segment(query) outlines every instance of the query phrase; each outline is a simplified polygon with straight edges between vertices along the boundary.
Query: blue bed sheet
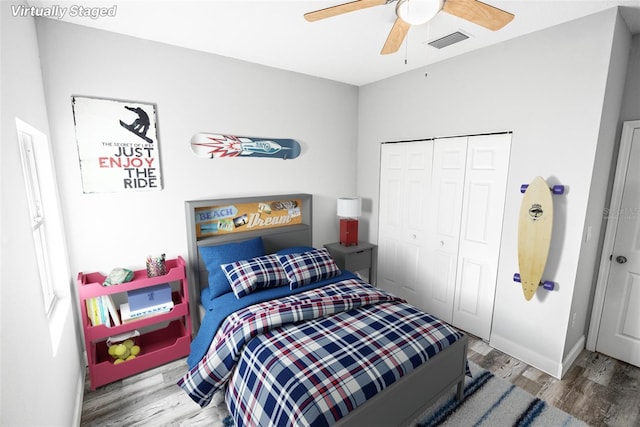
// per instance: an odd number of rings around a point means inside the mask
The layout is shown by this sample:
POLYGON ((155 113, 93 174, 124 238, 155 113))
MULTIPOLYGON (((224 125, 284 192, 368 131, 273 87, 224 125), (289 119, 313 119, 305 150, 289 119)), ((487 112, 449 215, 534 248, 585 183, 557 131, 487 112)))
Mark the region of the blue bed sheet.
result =
POLYGON ((324 286, 328 284, 343 280, 357 277, 354 273, 347 271, 343 271, 341 275, 328 279, 312 283, 308 285, 292 290, 287 286, 272 288, 268 288, 249 294, 238 300, 233 292, 229 292, 211 300, 209 286, 202 291, 201 297, 201 301, 206 311, 198 332, 191 344, 191 350, 187 362, 190 369, 194 367, 206 354, 219 327, 226 317, 233 312, 251 305, 270 300, 296 294, 324 286))

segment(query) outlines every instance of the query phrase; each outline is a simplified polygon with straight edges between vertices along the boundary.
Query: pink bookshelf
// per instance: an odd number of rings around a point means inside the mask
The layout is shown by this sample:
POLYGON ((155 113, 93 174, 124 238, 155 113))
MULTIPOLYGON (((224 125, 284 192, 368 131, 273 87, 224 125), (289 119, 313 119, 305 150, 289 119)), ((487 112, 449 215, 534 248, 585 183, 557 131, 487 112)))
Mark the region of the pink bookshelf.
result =
POLYGON ((188 355, 190 349, 191 333, 188 286, 186 275, 185 263, 182 257, 166 261, 167 275, 148 278, 146 269, 135 271, 133 279, 125 283, 106 287, 102 285, 106 277, 99 273, 79 273, 77 278, 79 299, 91 387, 92 391, 98 387, 158 366, 188 355), (160 284, 176 282, 180 285, 172 293, 174 306, 170 312, 160 314, 129 322, 118 326, 92 325, 87 309, 86 300, 106 295, 113 295, 160 284), (107 338, 140 329, 149 329, 134 339, 143 351, 135 358, 116 365, 108 353, 107 338))

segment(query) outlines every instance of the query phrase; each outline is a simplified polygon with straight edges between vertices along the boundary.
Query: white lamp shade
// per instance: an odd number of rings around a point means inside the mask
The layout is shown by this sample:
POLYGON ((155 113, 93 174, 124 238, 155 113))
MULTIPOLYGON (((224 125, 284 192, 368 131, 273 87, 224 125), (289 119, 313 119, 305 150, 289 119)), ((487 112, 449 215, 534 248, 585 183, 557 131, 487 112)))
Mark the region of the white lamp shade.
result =
POLYGON ((357 197, 344 197, 337 200, 337 216, 344 218, 358 218, 361 214, 361 199, 357 197))
POLYGON ((412 25, 421 25, 431 20, 442 8, 444 4, 444 0, 400 0, 396 7, 396 13, 402 20, 412 25))

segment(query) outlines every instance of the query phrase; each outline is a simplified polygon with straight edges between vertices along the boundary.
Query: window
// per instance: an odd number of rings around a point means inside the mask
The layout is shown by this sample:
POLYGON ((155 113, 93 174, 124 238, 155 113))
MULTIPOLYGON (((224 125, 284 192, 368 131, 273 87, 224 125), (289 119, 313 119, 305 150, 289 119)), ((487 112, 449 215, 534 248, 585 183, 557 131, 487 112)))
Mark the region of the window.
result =
POLYGON ((69 276, 66 255, 66 249, 58 199, 51 153, 46 135, 17 118, 16 124, 29 208, 30 221, 33 233, 33 239, 37 262, 38 271, 42 292, 44 310, 51 319, 58 297, 66 295, 65 285, 69 276))

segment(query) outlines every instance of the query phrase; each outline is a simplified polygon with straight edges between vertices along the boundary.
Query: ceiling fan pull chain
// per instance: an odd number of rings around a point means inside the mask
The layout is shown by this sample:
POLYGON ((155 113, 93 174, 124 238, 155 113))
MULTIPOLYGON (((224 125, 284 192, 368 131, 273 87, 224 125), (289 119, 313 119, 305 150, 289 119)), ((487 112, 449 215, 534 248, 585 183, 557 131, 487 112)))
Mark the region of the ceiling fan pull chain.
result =
POLYGON ((408 50, 409 38, 409 34, 407 34, 405 41, 405 57, 404 62, 406 66, 408 63, 408 50))
MULTIPOLYGON (((405 65, 409 64, 408 63, 408 50, 409 38, 409 34, 407 31, 407 34, 405 38, 405 65)), ((407 9, 410 14, 411 7, 410 3, 407 3, 407 9)))

